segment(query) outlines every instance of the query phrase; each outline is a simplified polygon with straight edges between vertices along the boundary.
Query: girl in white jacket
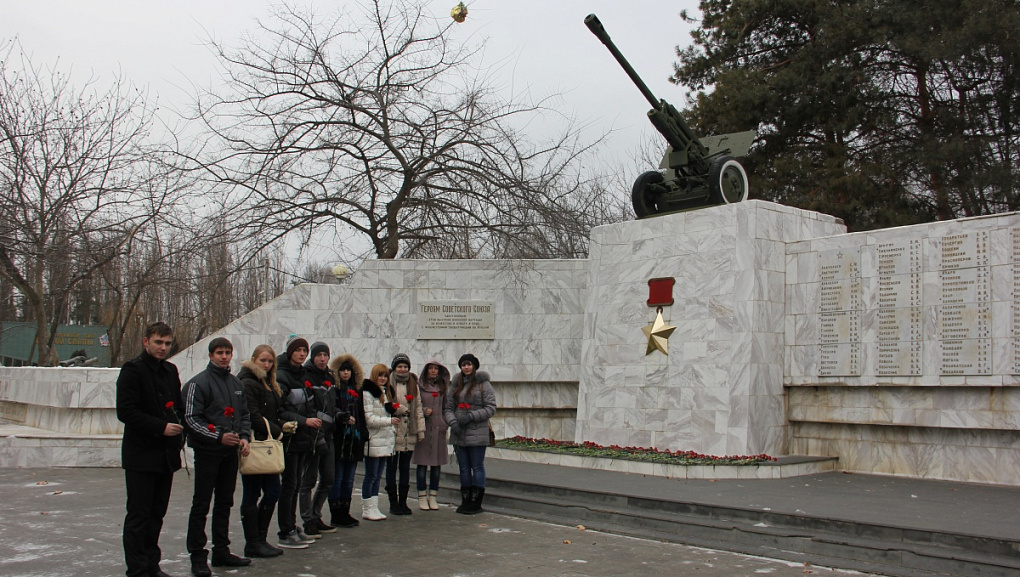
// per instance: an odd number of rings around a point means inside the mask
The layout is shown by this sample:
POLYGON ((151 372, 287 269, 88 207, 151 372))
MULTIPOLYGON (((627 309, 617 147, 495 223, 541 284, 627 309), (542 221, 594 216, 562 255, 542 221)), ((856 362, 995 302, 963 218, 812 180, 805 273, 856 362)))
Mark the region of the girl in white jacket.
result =
POLYGON ((398 404, 393 402, 388 393, 389 368, 382 364, 377 364, 372 367, 369 379, 365 380, 362 391, 366 424, 369 431, 369 438, 365 446, 365 470, 362 489, 363 519, 377 521, 383 520, 387 517, 381 513, 378 506, 378 496, 381 478, 390 456, 394 454, 395 436, 395 427, 401 419, 393 414, 400 408, 398 404))

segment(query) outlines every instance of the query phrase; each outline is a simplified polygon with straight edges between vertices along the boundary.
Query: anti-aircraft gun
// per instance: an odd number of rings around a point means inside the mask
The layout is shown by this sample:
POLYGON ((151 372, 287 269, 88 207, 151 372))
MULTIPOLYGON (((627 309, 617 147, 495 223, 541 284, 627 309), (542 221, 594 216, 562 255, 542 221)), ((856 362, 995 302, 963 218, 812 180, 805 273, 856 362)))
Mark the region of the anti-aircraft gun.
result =
POLYGON ((735 157, 745 156, 756 134, 752 131, 700 138, 689 127, 675 108, 664 100, 657 99, 618 49, 595 14, 590 14, 583 20, 587 27, 608 49, 653 108, 647 113, 651 123, 663 136, 669 144, 658 171, 645 172, 635 180, 632 190, 632 203, 637 217, 641 218, 714 205, 740 202, 748 197, 748 180, 744 168, 735 157))

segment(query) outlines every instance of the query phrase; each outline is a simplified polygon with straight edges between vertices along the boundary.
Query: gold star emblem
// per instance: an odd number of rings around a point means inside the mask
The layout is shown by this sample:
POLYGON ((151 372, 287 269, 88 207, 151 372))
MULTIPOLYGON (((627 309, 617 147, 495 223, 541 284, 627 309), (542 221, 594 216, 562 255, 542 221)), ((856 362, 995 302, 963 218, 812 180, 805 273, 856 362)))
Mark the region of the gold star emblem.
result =
POLYGON ((657 312, 656 320, 651 325, 641 328, 646 336, 648 341, 647 345, 646 356, 657 350, 668 356, 668 339, 676 327, 668 325, 664 322, 660 308, 657 312))

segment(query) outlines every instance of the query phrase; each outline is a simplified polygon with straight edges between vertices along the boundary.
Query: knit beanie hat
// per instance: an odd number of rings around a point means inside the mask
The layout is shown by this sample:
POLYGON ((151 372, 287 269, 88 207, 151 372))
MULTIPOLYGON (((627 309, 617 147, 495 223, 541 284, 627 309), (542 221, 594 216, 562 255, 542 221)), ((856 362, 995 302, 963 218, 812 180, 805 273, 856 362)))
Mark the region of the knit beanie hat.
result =
POLYGON ((457 366, 459 367, 466 362, 468 362, 473 365, 473 366, 476 371, 480 368, 480 363, 478 359, 473 354, 466 353, 459 358, 457 366))
POLYGON ((392 359, 390 370, 395 370, 398 364, 406 364, 410 369, 411 363, 409 356, 403 353, 399 353, 392 359))
POLYGON ((310 350, 310 357, 314 359, 315 356, 320 353, 325 352, 328 356, 330 353, 329 347, 325 342, 317 341, 311 345, 310 350))
POLYGON ((297 335, 292 335, 287 339, 286 350, 286 356, 288 360, 298 348, 303 347, 307 349, 309 347, 307 340, 297 335))

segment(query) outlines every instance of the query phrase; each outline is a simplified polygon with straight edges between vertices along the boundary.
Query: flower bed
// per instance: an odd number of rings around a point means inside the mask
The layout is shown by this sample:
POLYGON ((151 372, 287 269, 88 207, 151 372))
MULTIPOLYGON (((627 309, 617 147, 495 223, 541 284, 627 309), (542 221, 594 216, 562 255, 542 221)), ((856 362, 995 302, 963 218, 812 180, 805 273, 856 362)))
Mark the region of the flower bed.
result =
POLYGON ((589 441, 579 444, 572 442, 530 438, 518 436, 497 440, 496 448, 567 454, 581 456, 649 462, 677 465, 757 465, 778 460, 766 454, 748 456, 717 456, 700 454, 692 451, 672 451, 638 447, 622 447, 617 445, 603 446, 589 441))

